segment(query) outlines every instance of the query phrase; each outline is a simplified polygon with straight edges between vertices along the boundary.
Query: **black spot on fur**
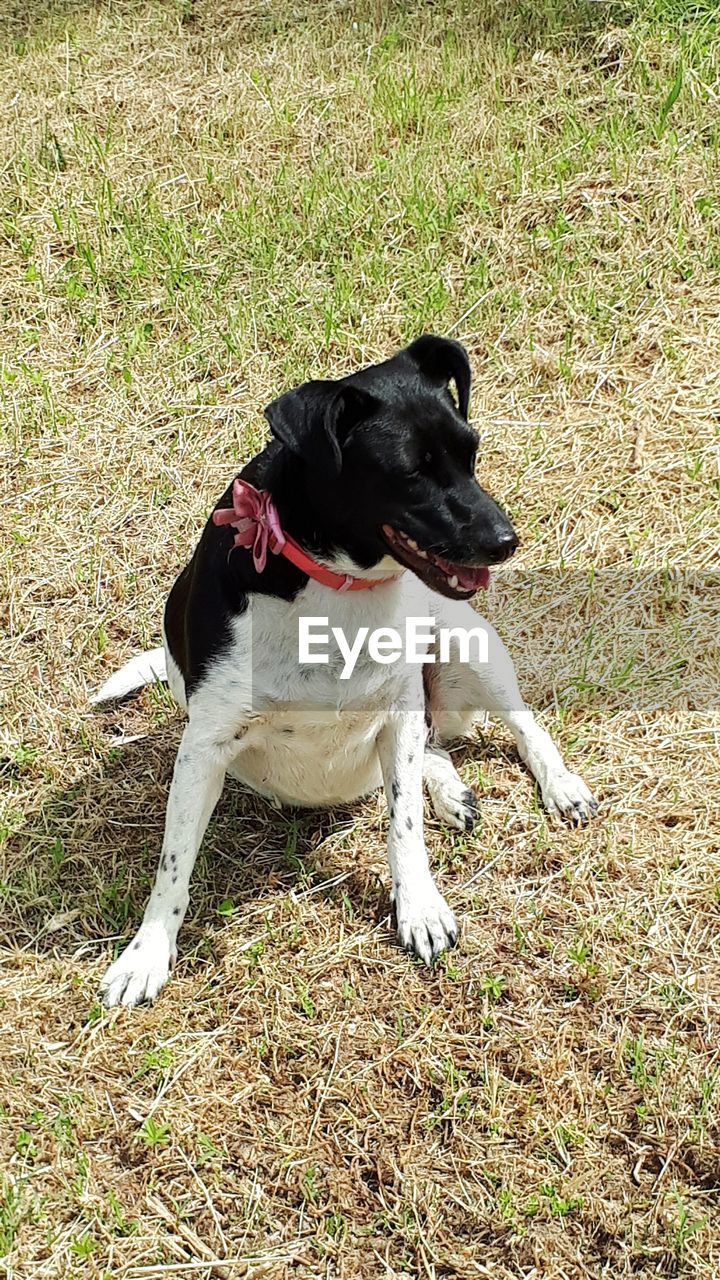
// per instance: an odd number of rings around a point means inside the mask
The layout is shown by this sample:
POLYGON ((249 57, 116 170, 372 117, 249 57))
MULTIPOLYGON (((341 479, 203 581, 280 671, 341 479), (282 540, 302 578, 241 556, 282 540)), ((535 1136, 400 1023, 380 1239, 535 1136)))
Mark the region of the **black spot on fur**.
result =
POLYGON ((177 917, 180 913, 180 909, 177 907, 173 909, 173 915, 177 917))
POLYGON ((473 827, 478 819, 479 813, 477 799, 476 795, 470 788, 466 788, 463 793, 464 817, 465 830, 469 832, 473 827))
POLYGON ((409 816, 406 820, 406 825, 408 830, 412 830, 413 828, 413 822, 412 820, 409 816))
POLYGON ((393 799, 397 801, 401 793, 401 789, 398 782, 394 780, 391 787, 393 799))

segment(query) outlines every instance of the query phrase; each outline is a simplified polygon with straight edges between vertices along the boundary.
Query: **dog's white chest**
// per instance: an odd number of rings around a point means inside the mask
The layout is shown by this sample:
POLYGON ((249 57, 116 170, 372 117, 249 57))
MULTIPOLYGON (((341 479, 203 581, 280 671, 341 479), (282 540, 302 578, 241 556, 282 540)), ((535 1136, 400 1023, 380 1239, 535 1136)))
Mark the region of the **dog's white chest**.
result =
POLYGON ((376 739, 407 679, 407 670, 401 662, 395 667, 376 663, 363 648, 348 679, 340 678, 345 659, 334 644, 328 645, 328 662, 310 666, 299 661, 299 617, 326 618, 328 629, 341 626, 351 642, 359 627, 377 628, 402 615, 404 599, 399 584, 347 598, 311 584, 293 604, 270 598, 253 598, 251 610, 235 622, 235 643, 220 660, 203 687, 204 711, 232 720, 238 749, 228 772, 262 794, 288 804, 315 806, 351 801, 381 785, 376 739))

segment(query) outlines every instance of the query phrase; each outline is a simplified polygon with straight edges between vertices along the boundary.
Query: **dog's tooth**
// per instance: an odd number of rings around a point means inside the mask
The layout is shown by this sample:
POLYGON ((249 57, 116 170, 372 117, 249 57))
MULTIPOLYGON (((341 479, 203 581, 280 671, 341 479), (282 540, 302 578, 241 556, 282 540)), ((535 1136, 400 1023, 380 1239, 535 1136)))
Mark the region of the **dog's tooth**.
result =
POLYGON ((420 558, 424 559, 428 559, 428 557, 427 552, 418 548, 418 554, 420 558))
POLYGON ((457 589, 459 585, 459 581, 457 576, 453 575, 448 579, 449 585, 452 589, 457 589))
POLYGON ((416 551, 418 550, 418 543, 414 539, 408 538, 407 541, 410 548, 416 551))

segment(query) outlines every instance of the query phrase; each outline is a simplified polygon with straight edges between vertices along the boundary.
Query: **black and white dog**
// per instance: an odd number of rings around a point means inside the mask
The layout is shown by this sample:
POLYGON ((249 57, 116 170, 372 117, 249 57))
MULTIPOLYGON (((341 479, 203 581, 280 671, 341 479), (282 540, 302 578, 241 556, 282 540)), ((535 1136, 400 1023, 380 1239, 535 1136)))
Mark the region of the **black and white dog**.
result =
POLYGON ((474 479, 478 438, 467 422, 471 370, 464 348, 454 341, 426 335, 387 361, 335 381, 310 381, 273 401, 265 411, 274 439, 250 462, 220 500, 187 567, 173 586, 165 609, 164 647, 131 661, 98 692, 94 703, 125 695, 156 677, 167 679, 175 699, 189 713, 174 767, 159 869, 137 936, 105 973, 101 990, 106 1005, 134 1005, 158 996, 175 958, 177 935, 188 905, 192 867, 227 773, 280 804, 319 806, 346 803, 383 785, 389 810, 388 855, 400 942, 429 964, 457 939, 458 927, 430 872, 423 834, 423 781, 439 818, 456 828, 469 829, 476 814, 475 800, 439 743, 462 735, 482 710, 507 724, 551 814, 584 823, 598 806, 582 779, 568 770, 554 744, 522 700, 509 654, 493 629, 467 602, 488 579, 488 567, 512 556, 518 541, 507 516, 474 479), (321 619, 353 643, 357 634, 404 627, 408 618, 431 619, 432 636, 447 630, 446 661, 394 662, 358 648, 351 678, 341 679, 342 658, 312 665, 299 659, 300 621, 321 619), (460 632, 482 628, 487 661, 461 654, 460 632))

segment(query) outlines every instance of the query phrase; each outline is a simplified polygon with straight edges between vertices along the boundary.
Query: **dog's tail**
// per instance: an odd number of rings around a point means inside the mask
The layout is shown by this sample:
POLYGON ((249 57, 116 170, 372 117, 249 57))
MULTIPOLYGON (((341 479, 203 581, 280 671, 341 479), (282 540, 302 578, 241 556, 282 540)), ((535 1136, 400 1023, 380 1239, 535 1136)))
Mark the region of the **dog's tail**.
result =
POLYGON ((129 661, 106 681, 96 693, 90 697, 90 702, 94 705, 122 698, 140 689, 156 680, 167 681, 166 657, 164 649, 160 647, 138 655, 129 661))

